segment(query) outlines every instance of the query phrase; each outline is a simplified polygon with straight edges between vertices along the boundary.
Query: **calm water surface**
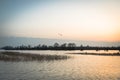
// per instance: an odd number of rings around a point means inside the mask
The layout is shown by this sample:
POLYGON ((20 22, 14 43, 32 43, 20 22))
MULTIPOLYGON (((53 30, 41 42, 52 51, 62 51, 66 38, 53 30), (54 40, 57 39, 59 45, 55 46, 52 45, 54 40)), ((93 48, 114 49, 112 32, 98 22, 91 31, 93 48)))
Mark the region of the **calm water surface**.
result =
MULTIPOLYGON (((64 54, 66 53, 81 52, 77 50, 75 51, 17 51, 20 52, 26 53, 43 54, 48 54, 55 55, 53 54, 63 55, 67 55, 73 57, 71 58, 66 60, 50 61, 38 61, 20 62, 8 62, 0 61, 0 80, 120 80, 120 56, 107 56, 89 55, 83 55, 75 54, 77 55, 69 54, 64 54)), ((85 52, 97 52, 95 51, 82 51, 85 52)), ((116 51, 108 51, 111 52, 118 52, 116 51)), ((104 51, 99 51, 102 52, 104 53, 104 51)), ((107 51, 106 53, 108 53, 107 51)))

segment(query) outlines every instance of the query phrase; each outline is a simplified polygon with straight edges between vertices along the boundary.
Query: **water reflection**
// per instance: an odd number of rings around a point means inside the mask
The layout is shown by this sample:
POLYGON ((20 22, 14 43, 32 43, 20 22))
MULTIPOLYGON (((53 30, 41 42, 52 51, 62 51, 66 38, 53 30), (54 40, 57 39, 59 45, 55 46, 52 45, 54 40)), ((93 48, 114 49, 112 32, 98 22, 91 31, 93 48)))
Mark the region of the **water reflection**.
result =
MULTIPOLYGON (((21 80, 19 79, 28 80, 119 80, 120 78, 119 73, 120 75, 120 63, 119 65, 120 60, 120 56, 104 56, 86 55, 70 55, 74 57, 66 60, 55 61, 49 61, 39 62, 35 61, 31 62, 4 62, 0 61, 0 80, 21 80)), ((49 52, 51 54, 62 54, 70 52, 68 51, 45 51, 45 52, 49 52)), ((42 51, 38 51, 39 54, 42 51)), ((67 55, 69 54, 64 54, 67 55)), ((77 52, 76 50, 75 52, 77 52)), ((45 53, 47 54, 49 53, 45 53)))

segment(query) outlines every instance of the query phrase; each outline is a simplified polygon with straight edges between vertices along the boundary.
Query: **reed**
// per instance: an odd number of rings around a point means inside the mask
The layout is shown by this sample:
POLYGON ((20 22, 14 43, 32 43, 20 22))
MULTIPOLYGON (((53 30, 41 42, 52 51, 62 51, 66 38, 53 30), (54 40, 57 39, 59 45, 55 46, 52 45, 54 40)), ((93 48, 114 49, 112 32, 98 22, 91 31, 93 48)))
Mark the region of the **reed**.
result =
POLYGON ((51 55, 37 54, 24 53, 14 52, 0 52, 0 60, 3 61, 43 61, 47 60, 45 61, 58 60, 64 60, 70 58, 69 56, 65 55, 51 55))

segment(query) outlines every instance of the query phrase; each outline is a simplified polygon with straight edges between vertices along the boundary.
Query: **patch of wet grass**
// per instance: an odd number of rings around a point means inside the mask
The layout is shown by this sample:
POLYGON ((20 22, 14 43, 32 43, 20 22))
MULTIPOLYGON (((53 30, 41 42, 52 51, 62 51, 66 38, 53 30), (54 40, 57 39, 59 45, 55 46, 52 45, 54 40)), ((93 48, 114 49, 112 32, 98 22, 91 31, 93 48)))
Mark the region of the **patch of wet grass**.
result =
POLYGON ((3 61, 43 61, 47 60, 45 61, 58 60, 65 60, 71 57, 68 56, 66 55, 51 55, 37 54, 24 53, 14 52, 0 52, 0 60, 3 61))

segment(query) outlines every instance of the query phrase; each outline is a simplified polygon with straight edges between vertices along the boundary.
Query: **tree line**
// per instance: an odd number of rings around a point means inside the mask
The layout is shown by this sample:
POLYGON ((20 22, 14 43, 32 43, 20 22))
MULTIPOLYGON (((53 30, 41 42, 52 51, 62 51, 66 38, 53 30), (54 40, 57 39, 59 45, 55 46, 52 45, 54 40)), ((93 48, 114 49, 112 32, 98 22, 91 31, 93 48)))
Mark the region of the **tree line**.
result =
POLYGON ((44 44, 43 45, 39 44, 39 45, 33 47, 30 45, 24 46, 26 45, 16 46, 17 47, 10 46, 6 46, 1 48, 1 49, 8 50, 97 50, 95 51, 102 50, 107 50, 105 51, 110 50, 119 50, 120 52, 120 46, 116 47, 96 47, 98 46, 95 47, 87 45, 88 46, 79 45, 81 46, 76 46, 76 44, 74 43, 64 43, 60 45, 59 43, 55 43, 51 46, 48 46, 44 44))

